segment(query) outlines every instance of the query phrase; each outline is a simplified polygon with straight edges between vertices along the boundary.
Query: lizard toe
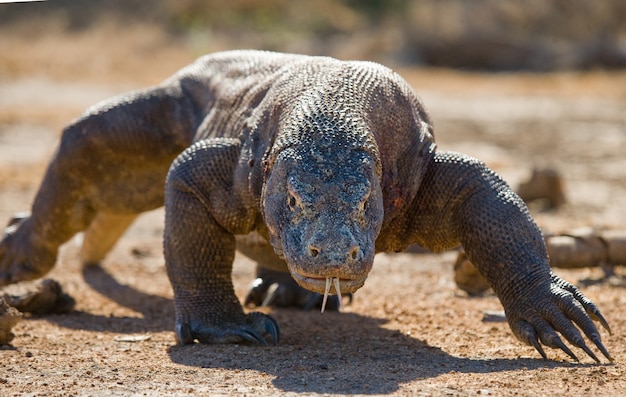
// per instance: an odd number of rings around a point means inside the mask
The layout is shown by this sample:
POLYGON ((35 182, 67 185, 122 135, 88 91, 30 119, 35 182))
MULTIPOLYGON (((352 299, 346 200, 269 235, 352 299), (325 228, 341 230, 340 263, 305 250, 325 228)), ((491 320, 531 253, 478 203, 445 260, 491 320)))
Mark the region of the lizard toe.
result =
POLYGON ((247 320, 249 324, 255 335, 263 335, 262 341, 265 342, 269 338, 273 346, 279 342, 280 336, 280 328, 277 322, 272 317, 262 313, 258 312, 252 312, 247 315, 247 320))
MULTIPOLYGON (((549 347, 559 349, 566 353, 570 357, 575 361, 579 361, 578 357, 574 354, 568 346, 564 343, 555 330, 550 324, 542 319, 535 319, 535 325, 537 332, 538 337, 542 344, 549 347)), ((562 329, 562 333, 570 330, 567 328, 562 329)), ((594 355, 593 358, 597 361, 594 355)))
MULTIPOLYGON (((581 293, 577 287, 570 283, 553 274, 551 274, 552 282, 560 288, 570 293, 573 298, 580 304, 586 313, 591 319, 599 322, 607 332, 611 335, 612 333, 611 329, 606 319, 604 318, 599 309, 591 300, 581 293)), ((570 312, 576 306, 573 302, 566 306, 566 309, 570 312)), ((576 317, 586 317, 579 310, 576 317)))
POLYGON ((185 345, 194 343, 194 337, 190 327, 188 323, 179 322, 177 321, 175 328, 175 332, 176 340, 179 345, 185 345))
POLYGON ((510 327, 516 337, 521 341, 525 343, 534 347, 539 353, 543 359, 547 359, 547 355, 542 347, 539 342, 539 339, 534 327, 529 323, 521 319, 515 319, 510 322, 510 327))
MULTIPOLYGON (((581 334, 577 328, 573 326, 572 322, 575 323, 594 344, 607 359, 614 361, 603 344, 598 330, 593 321, 599 317, 591 315, 588 309, 575 297, 570 300, 565 300, 561 301, 560 306, 561 312, 556 312, 552 315, 553 321, 559 332, 567 338, 570 343, 582 349, 593 359, 597 362, 600 362, 595 355, 587 346, 581 334)), ((610 333, 610 329, 606 323, 605 329, 610 333)), ((605 321, 599 321, 604 326, 605 321)))
POLYGON ((548 358, 542 346, 542 344, 549 347, 561 349, 564 352, 575 361, 579 361, 578 357, 567 347, 549 323, 538 317, 534 317, 528 322, 524 320, 519 320, 511 324, 511 327, 515 335, 523 342, 534 347, 544 359, 548 358))

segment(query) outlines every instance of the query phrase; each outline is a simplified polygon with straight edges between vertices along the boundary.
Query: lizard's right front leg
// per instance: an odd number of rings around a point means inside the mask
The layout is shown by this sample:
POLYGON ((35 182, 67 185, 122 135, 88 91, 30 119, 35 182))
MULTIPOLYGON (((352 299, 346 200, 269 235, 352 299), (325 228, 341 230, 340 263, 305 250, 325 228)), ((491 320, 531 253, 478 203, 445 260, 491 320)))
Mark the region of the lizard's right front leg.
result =
POLYGON ((34 202, 31 214, 18 214, 11 219, 0 241, 0 286, 26 280, 30 280, 43 276, 55 265, 58 247, 77 232, 86 228, 96 212, 87 200, 83 200, 85 187, 84 181, 79 175, 82 165, 79 160, 74 160, 70 155, 83 153, 67 153, 60 149, 49 166, 34 202), (76 169, 71 168, 75 163, 76 169))
POLYGON ((169 165, 191 142, 197 121, 189 101, 179 87, 173 84, 134 92, 114 98, 93 107, 64 130, 59 147, 47 170, 33 204, 30 216, 14 217, 0 239, 0 285, 41 277, 55 265, 58 247, 80 231, 90 228, 86 235, 86 245, 83 250, 84 260, 94 262, 100 261, 137 214, 163 205, 163 188, 169 165))
POLYGON ((231 275, 236 246, 234 234, 244 232, 251 227, 251 216, 241 202, 233 186, 232 178, 240 150, 239 140, 218 139, 198 142, 180 155, 172 165, 166 184, 165 197, 166 218, 164 236, 164 250, 167 272, 173 288, 176 313, 176 337, 179 344, 189 344, 196 340, 202 343, 227 343, 250 342, 265 345, 278 342, 279 330, 277 323, 269 316, 256 312, 246 314, 234 292, 231 275))

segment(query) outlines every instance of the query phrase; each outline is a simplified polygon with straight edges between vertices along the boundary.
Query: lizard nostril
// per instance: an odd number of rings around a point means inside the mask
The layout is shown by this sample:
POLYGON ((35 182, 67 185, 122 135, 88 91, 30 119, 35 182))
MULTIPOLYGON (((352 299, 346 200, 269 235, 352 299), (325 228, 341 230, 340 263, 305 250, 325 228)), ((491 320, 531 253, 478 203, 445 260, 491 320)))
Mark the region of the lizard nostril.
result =
POLYGON ((350 252, 350 257, 354 260, 356 260, 358 256, 359 248, 360 247, 356 246, 350 252))
POLYGON ((317 257, 319 255, 320 251, 317 247, 311 246, 309 248, 309 252, 312 257, 317 257))

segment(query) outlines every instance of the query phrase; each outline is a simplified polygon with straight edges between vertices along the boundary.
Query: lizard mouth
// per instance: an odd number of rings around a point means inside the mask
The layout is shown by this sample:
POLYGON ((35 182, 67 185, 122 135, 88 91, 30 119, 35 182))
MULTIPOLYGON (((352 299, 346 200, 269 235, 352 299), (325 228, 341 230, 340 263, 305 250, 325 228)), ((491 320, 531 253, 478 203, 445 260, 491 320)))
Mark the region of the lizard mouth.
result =
MULTIPOLYGON (((326 291, 326 281, 329 279, 339 281, 340 292, 350 293, 354 292, 363 286, 367 277, 364 277, 356 279, 351 279, 336 277, 311 277, 302 275, 292 271, 292 276, 299 285, 308 290, 322 294, 326 291)), ((333 280, 333 287, 338 286, 333 280)), ((334 294, 338 293, 335 289, 334 294)))
POLYGON ((293 272, 292 271, 292 276, 297 283, 302 287, 313 292, 316 292, 324 295, 321 312, 324 312, 325 305, 328 295, 332 292, 339 297, 340 306, 341 308, 341 293, 350 293, 354 292, 364 285, 367 276, 357 279, 350 279, 335 277, 309 277, 293 272))
POLYGON ((328 289, 327 280, 331 280, 332 293, 339 295, 342 292, 346 293, 353 292, 362 287, 365 282, 366 276, 358 278, 328 277, 312 277, 303 275, 295 272, 290 272, 293 278, 301 287, 317 293, 322 294, 328 289))

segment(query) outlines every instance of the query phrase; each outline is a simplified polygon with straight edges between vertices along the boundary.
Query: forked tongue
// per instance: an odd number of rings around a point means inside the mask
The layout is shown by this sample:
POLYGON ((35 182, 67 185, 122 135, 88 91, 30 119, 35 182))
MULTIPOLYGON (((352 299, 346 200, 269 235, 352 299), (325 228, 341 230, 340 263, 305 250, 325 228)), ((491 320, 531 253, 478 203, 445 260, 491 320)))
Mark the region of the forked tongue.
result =
POLYGON ((321 313, 324 313, 327 301, 331 286, 331 284, 335 284, 334 285, 338 300, 339 309, 342 309, 342 299, 341 295, 339 279, 334 277, 327 277, 326 280, 325 290, 321 309, 321 313))

